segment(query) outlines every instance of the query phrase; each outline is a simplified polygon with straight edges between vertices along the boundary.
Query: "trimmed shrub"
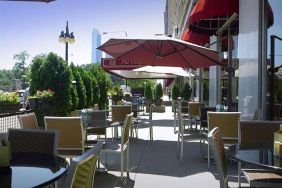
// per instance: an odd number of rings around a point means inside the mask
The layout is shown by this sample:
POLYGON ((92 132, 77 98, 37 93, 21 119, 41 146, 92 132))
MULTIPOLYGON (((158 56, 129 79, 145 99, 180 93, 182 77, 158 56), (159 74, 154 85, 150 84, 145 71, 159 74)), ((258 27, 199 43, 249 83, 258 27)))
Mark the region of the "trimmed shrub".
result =
POLYGON ((191 97, 192 89, 190 87, 189 83, 185 83, 184 86, 183 91, 182 89, 181 97, 185 100, 189 100, 191 97))
POLYGON ((180 91, 178 86, 175 84, 174 85, 172 89, 172 98, 173 100, 177 100, 177 99, 180 95, 180 91))
POLYGON ((70 65, 74 79, 76 82, 75 84, 77 92, 78 97, 79 101, 78 99, 78 104, 77 109, 83 109, 86 105, 86 90, 81 76, 79 70, 78 72, 78 68, 73 65, 73 63, 70 64, 72 65, 70 65))
POLYGON ((161 83, 157 84, 155 91, 155 99, 161 99, 163 96, 163 89, 161 83))
POLYGON ((144 92, 146 99, 153 99, 153 92, 151 84, 146 84, 145 87, 145 91, 144 92))

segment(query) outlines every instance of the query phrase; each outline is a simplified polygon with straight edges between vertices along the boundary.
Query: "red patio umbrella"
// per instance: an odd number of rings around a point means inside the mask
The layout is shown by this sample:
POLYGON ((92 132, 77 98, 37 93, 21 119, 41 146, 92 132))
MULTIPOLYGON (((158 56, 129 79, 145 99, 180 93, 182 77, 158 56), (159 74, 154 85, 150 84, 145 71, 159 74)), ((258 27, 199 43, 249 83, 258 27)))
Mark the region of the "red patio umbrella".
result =
POLYGON ((48 3, 56 0, 2 0, 5 1, 20 1, 33 2, 44 2, 48 3))
POLYGON ((104 51, 112 56, 118 60, 123 59, 121 60, 133 61, 138 64, 146 65, 159 66, 174 66, 188 68, 202 68, 214 65, 221 65, 221 63, 218 52, 210 49, 180 40, 169 38, 171 37, 159 37, 161 38, 143 39, 111 39, 106 42, 97 49, 104 51))
MULTIPOLYGON (((216 33, 220 28, 226 21, 231 16, 235 13, 239 14, 239 0, 199 0, 192 10, 189 19, 189 28, 193 31, 204 34, 209 35, 215 35, 216 33)), ((270 5, 268 2, 268 12, 269 18, 268 23, 268 27, 269 27, 274 24, 273 23, 274 18, 273 17, 273 13, 270 5)), ((238 34, 239 29, 239 25, 237 20, 231 27, 231 33, 236 35, 237 34, 238 34)))

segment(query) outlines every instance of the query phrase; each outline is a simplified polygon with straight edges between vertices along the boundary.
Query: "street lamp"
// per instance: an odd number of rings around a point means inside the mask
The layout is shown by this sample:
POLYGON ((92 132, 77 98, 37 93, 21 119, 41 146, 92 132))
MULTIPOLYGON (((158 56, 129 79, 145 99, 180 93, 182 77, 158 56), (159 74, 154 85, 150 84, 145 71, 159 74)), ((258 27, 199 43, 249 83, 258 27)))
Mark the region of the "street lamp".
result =
POLYGON ((105 34, 116 33, 124 33, 127 38, 127 32, 125 31, 114 31, 112 32, 104 32, 101 34, 105 34))
POLYGON ((73 32, 69 33, 68 24, 68 20, 67 22, 66 29, 65 33, 64 31, 61 31, 61 33, 59 37, 59 42, 64 43, 66 44, 65 59, 65 60, 68 64, 68 43, 72 44, 73 43, 75 42, 75 38, 74 37, 73 32))

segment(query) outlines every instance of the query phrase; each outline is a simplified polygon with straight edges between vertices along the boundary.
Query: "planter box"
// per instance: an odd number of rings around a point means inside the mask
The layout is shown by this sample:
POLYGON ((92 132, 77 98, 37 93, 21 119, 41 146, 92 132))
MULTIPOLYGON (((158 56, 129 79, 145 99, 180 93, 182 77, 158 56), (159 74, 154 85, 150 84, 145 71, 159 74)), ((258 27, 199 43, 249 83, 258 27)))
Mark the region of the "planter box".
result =
POLYGON ((8 114, 13 114, 17 112, 19 112, 19 111, 21 107, 21 105, 19 104, 7 104, 7 103, 2 101, 1 103, 0 101, 0 114, 5 114, 10 113, 8 114))

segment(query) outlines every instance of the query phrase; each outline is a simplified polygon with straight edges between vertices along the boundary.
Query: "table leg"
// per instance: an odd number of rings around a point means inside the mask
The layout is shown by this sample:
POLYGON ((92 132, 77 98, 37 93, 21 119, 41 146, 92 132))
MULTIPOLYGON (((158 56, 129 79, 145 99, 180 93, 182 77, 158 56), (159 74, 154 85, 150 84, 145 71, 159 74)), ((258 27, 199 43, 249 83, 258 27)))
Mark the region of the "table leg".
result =
POLYGON ((240 188, 241 184, 241 163, 242 162, 238 161, 238 185, 240 188))

